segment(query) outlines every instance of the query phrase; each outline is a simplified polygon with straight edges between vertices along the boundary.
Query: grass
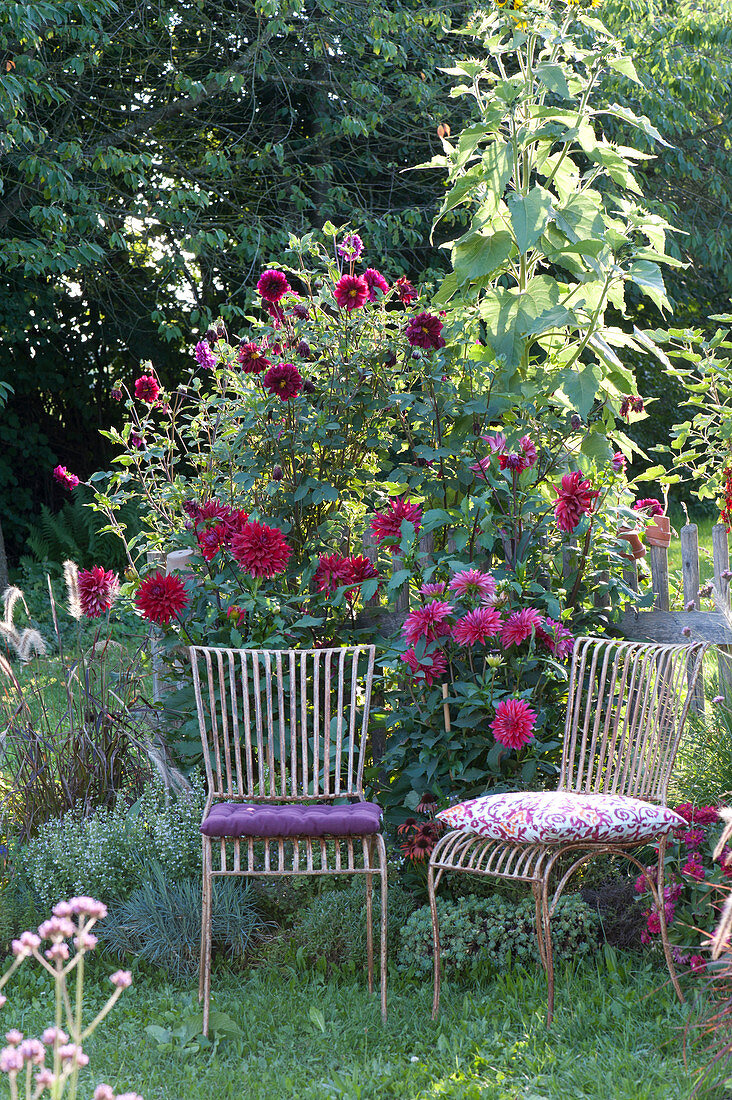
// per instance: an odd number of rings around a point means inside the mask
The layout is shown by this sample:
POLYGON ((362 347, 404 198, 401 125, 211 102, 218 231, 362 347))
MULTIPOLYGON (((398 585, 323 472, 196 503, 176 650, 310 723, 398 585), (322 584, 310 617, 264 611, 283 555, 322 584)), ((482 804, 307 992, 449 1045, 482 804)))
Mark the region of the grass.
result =
MULTIPOLYGON (((214 973, 213 1008, 231 1019, 218 1018, 227 1034, 215 1033, 211 1044, 201 1037, 196 992, 188 985, 161 984, 159 978, 139 976, 110 1016, 85 1046, 92 1062, 83 1073, 79 1100, 87 1100, 98 1082, 107 1081, 117 1091, 138 1090, 145 1100, 328 1100, 397 1100, 570 1100, 683 1100, 692 1094, 693 1072, 702 1060, 691 1055, 688 1069, 682 1058, 683 1029, 691 1011, 677 1002, 666 976, 641 956, 608 950, 581 967, 558 967, 556 1017, 550 1032, 545 1028, 546 982, 541 970, 514 970, 489 982, 445 982, 440 1020, 431 1021, 431 982, 417 984, 394 976, 389 989, 389 1023, 382 1027, 377 996, 370 997, 362 980, 342 974, 325 978, 309 969, 277 971, 268 968, 235 974, 220 968, 214 973)), ((6 989, 9 1001, 3 1010, 3 1028, 17 1026, 28 1035, 39 1034, 52 1018, 49 984, 27 964, 6 989)), ((99 1008, 107 996, 105 959, 94 960, 86 1002, 99 1008)))

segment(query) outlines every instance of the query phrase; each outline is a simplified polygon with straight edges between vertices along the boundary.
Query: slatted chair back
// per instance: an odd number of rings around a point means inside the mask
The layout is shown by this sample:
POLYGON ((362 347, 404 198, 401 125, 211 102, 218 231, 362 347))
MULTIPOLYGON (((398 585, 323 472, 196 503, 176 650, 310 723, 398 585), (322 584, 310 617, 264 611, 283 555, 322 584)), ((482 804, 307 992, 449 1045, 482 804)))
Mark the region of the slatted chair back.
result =
POLYGON ((289 803, 332 802, 345 797, 363 799, 363 773, 375 655, 373 645, 313 650, 247 650, 192 646, 189 651, 209 789, 209 800, 289 803))
POLYGON ((707 644, 662 645, 585 637, 576 639, 570 678, 564 748, 559 789, 584 793, 604 793, 625 795, 665 804, 669 779, 691 700, 686 684, 700 670, 707 644))

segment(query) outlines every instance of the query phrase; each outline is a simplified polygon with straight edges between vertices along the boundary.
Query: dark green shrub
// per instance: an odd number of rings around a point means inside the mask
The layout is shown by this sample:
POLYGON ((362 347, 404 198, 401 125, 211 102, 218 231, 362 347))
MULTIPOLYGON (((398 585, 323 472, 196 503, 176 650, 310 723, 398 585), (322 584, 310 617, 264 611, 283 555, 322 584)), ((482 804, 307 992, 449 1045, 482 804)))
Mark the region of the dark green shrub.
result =
MULTIPOLYGON (((131 953, 165 971, 174 979, 188 979, 198 972, 201 923, 201 876, 172 881, 160 865, 152 864, 147 869, 148 879, 124 901, 110 906, 108 917, 99 927, 100 940, 105 950, 119 958, 131 953)), ((236 877, 213 882, 212 940, 214 952, 225 955, 230 960, 241 960, 254 942, 261 937, 266 926, 253 904, 250 887, 236 877)))
MULTIPOLYGON (((275 965, 287 963, 294 959, 301 960, 310 967, 323 958, 327 969, 336 966, 350 966, 357 970, 366 965, 366 918, 365 905, 366 891, 365 876, 359 875, 345 885, 326 888, 305 907, 294 920, 292 927, 267 947, 267 962, 275 965)), ((390 882, 387 893, 388 914, 387 921, 389 951, 394 955, 398 942, 398 930, 414 908, 414 900, 410 892, 390 882)), ((379 882, 375 875, 373 897, 375 958, 378 958, 380 927, 380 895, 379 882)))
MULTIPOLYGON (((444 968, 460 973, 484 964, 504 971, 513 963, 536 963, 539 959, 535 928, 535 908, 532 897, 515 904, 499 896, 482 897, 470 895, 453 901, 437 898, 440 932, 441 958, 444 968)), ((571 896, 559 900, 552 923, 555 959, 577 958, 592 952, 598 944, 599 918, 580 898, 571 896)), ((424 906, 411 914, 402 927, 397 961, 401 969, 411 969, 419 975, 426 975, 432 971, 432 928, 429 906, 424 906)))

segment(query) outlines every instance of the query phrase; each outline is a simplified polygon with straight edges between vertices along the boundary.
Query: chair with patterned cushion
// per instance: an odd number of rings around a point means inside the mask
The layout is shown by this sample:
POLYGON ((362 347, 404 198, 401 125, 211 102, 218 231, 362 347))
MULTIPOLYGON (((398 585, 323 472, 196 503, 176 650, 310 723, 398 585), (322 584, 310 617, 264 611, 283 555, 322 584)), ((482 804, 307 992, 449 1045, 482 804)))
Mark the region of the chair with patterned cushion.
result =
POLYGON ((551 920, 557 903, 572 874, 597 854, 622 856, 642 871, 646 870, 632 850, 644 845, 658 843, 658 878, 649 884, 658 913, 665 958, 676 993, 683 1000, 673 963, 664 910, 664 857, 669 835, 687 823, 666 806, 668 784, 695 685, 702 668, 706 644, 660 645, 586 637, 576 639, 569 683, 563 755, 557 792, 520 792, 489 795, 452 806, 436 816, 451 828, 434 847, 428 867, 428 890, 432 916, 435 984, 432 1017, 438 1016, 440 992, 440 953, 436 890, 444 871, 464 871, 475 875, 527 883, 531 888, 536 902, 536 925, 539 953, 548 978, 547 1026, 553 1017, 554 985, 551 920), (557 879, 550 897, 550 880, 557 879))
POLYGON ((374 646, 313 650, 237 650, 194 646, 189 651, 209 791, 201 826, 203 849, 203 893, 199 996, 203 1003, 203 1034, 208 1030, 211 971, 212 881, 225 875, 248 876, 363 874, 366 880, 367 959, 369 991, 373 991, 372 887, 374 874, 381 878, 381 1012, 386 1020, 386 934, 387 868, 379 805, 364 800, 363 775, 375 655, 374 646))

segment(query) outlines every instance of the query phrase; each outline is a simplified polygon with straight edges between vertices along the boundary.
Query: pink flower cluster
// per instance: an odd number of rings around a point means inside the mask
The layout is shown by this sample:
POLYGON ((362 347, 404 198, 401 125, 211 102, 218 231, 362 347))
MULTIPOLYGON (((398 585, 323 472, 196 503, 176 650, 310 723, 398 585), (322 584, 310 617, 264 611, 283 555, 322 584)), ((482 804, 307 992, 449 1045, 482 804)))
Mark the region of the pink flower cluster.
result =
POLYGON ((361 584, 370 579, 377 579, 379 575, 377 570, 369 559, 362 555, 354 555, 347 557, 335 553, 329 555, 321 554, 313 579, 318 591, 328 593, 346 584, 354 586, 346 590, 346 598, 351 602, 355 599, 361 584))
POLYGON ((474 464, 469 467, 479 479, 487 480, 492 454, 498 455, 498 464, 500 469, 520 473, 536 465, 538 458, 536 447, 530 436, 526 434, 519 438, 517 451, 511 452, 507 451, 507 442, 505 434, 501 433, 494 436, 482 436, 492 453, 480 459, 474 464))

